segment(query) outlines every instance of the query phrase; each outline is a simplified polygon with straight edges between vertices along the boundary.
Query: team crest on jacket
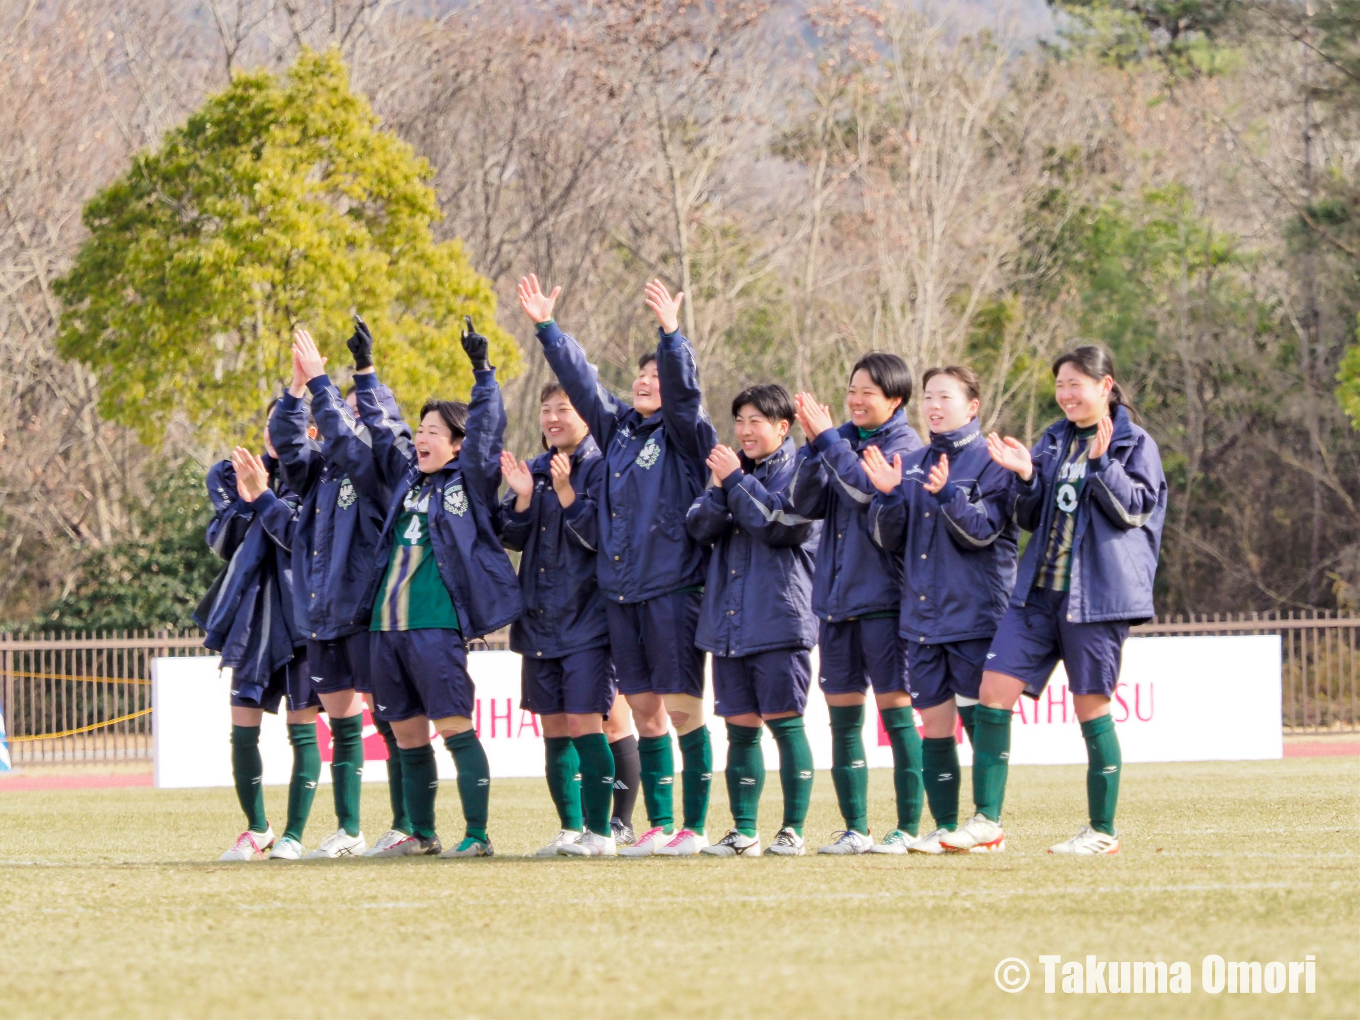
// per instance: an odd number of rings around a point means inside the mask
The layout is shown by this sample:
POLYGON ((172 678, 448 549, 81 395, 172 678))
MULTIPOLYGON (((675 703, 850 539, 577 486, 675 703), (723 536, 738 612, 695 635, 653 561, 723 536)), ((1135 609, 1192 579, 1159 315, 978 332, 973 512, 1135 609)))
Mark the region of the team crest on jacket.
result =
POLYGON ((342 480, 337 497, 336 505, 338 509, 346 509, 354 504, 357 498, 357 494, 354 486, 350 479, 347 477, 342 480))
POLYGON ((647 440, 637 457, 635 463, 644 469, 649 469, 658 461, 660 454, 660 450, 654 435, 647 440))
POLYGON ((450 485, 444 492, 443 504, 445 511, 460 516, 466 515, 469 506, 467 496, 461 485, 450 485))

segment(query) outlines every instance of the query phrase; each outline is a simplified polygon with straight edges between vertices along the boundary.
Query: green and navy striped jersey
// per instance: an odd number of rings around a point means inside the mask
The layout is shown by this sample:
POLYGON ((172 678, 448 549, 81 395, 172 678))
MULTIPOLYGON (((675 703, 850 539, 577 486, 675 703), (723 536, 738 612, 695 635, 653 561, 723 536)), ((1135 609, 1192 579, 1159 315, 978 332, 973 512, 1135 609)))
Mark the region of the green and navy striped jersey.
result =
POLYGON ((1058 473, 1054 492, 1055 512, 1046 547, 1044 560, 1039 569, 1035 583, 1036 587, 1057 591, 1068 591, 1070 587, 1071 561, 1077 511, 1087 472, 1089 443, 1098 428, 1092 427, 1077 430, 1058 473))
POLYGON ((440 575, 431 544, 428 516, 430 493, 427 487, 419 492, 412 488, 405 498, 402 512, 396 524, 396 536, 386 574, 373 610, 370 631, 403 631, 421 629, 459 629, 458 616, 448 591, 440 575))

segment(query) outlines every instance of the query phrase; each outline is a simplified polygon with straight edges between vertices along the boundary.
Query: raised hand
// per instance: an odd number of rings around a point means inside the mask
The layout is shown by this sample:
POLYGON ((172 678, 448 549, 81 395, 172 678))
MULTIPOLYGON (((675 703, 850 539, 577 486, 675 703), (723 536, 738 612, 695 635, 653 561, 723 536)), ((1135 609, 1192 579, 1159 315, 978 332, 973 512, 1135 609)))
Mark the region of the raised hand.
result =
POLYGON ((307 377, 304 370, 296 346, 291 351, 292 371, 292 381, 289 388, 289 393, 296 398, 302 398, 306 392, 307 377))
POLYGON ((558 498, 559 503, 564 509, 572 505, 576 499, 576 493, 572 485, 571 476, 572 467, 570 457, 563 453, 555 453, 550 462, 550 471, 554 490, 558 498))
POLYGON ((1112 438, 1113 424, 1111 417, 1107 415, 1098 422, 1096 435, 1090 439, 1088 450, 1088 460, 1096 460, 1103 456, 1108 450, 1112 438))
POLYGON ((809 439, 814 440, 823 432, 835 427, 828 405, 818 403, 814 395, 804 392, 796 395, 796 416, 800 425, 809 439))
POLYGON ((487 338, 476 331, 471 316, 464 315, 465 327, 461 337, 462 345, 475 371, 485 371, 490 367, 488 357, 489 342, 487 338))
POLYGON ((658 279, 654 279, 645 285, 645 303, 654 313, 664 333, 671 334, 678 330, 678 313, 685 296, 683 292, 678 292, 673 298, 664 284, 658 279))
POLYGON ((891 493, 902 483, 902 463, 900 454, 895 454, 890 465, 877 446, 869 446, 863 452, 861 462, 866 474, 877 490, 885 494, 891 493))
POLYGON ((536 325, 552 319, 555 303, 561 292, 561 286, 554 287, 549 295, 543 293, 536 275, 530 274, 519 282, 517 290, 520 306, 525 313, 536 325))
POLYGON ((268 487, 268 473, 262 460, 244 448, 238 447, 232 451, 232 461, 236 476, 238 492, 244 502, 253 503, 268 487))
POLYGON ((371 332, 364 321, 357 313, 352 316, 355 327, 354 331, 347 341, 347 346, 353 356, 356 373, 373 367, 372 353, 374 342, 371 332))
POLYGON ((707 465, 713 473, 713 477, 719 485, 728 477, 741 467, 740 459, 734 451, 725 445, 719 444, 712 449, 706 461, 707 465))
POLYGON ((947 454, 941 453, 939 460, 932 467, 926 482, 922 486, 927 492, 933 495, 941 491, 948 481, 950 468, 947 454))
POLYGON ((1017 440, 1008 436, 1003 439, 996 432, 987 436, 988 450, 994 462, 1020 476, 1022 480, 1028 482, 1033 474, 1033 465, 1029 450, 1017 440))
POLYGON ((306 330, 299 329, 294 332, 293 350, 299 361, 302 372, 306 381, 310 380, 324 374, 327 359, 322 357, 312 337, 306 330))

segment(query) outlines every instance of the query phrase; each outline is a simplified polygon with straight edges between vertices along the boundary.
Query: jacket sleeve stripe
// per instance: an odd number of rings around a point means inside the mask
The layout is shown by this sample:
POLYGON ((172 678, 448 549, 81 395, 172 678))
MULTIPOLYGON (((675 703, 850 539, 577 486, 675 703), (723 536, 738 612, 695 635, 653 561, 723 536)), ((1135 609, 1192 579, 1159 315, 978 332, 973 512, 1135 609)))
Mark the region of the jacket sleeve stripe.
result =
MULTIPOLYGON (((1126 525, 1132 528, 1140 528, 1144 526, 1151 520, 1153 512, 1135 515, 1129 513, 1109 489, 1102 478, 1098 474, 1093 477, 1105 494, 1106 498, 1101 501, 1115 511, 1126 525)), ((1137 483, 1133 483, 1135 491, 1147 491, 1145 487, 1137 483)))
POLYGON ((585 548, 591 552, 597 552, 596 547, 576 530, 570 521, 565 522, 566 528, 577 541, 585 548))
POLYGON ((832 474, 845 492, 858 502, 862 504, 869 504, 872 499, 872 495, 865 493, 853 486, 849 484, 837 473, 833 471, 832 474))
POLYGON ((796 514, 786 513, 782 509, 765 507, 745 486, 735 486, 734 489, 738 492, 745 495, 761 514, 768 523, 776 523, 790 526, 794 526, 813 523, 811 519, 796 514))

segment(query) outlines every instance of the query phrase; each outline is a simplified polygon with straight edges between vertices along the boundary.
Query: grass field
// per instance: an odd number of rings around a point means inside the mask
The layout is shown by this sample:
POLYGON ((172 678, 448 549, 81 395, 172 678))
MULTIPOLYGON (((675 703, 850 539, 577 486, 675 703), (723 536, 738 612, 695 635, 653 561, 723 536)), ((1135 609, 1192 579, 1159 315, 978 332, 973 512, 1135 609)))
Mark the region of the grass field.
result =
MULTIPOLYGON (((550 836, 552 812, 541 780, 497 780, 491 802, 495 859, 219 864, 215 859, 240 828, 232 791, 117 790, 7 793, 0 797, 0 1016, 539 1016, 1354 1017, 1360 1013, 1360 758, 1306 758, 1267 763, 1127 766, 1123 781, 1121 857, 1059 860, 1042 851, 1074 830, 1084 814, 1083 768, 1014 767, 1006 806, 1010 848, 1000 855, 720 860, 527 860, 517 858, 550 836), (1193 977, 1191 995, 1045 995, 1040 953, 1072 959, 1189 961, 1193 977), (1201 989, 1201 959, 1212 952, 1231 960, 1317 961, 1316 994, 1211 995, 1201 989), (1026 960, 1034 975, 1025 991, 1006 995, 993 980, 997 962, 1011 956, 1026 960)), ((837 824, 829 777, 820 773, 808 833, 814 845, 837 824)), ((891 775, 872 773, 872 822, 878 830, 890 823, 891 775)), ((384 829, 385 788, 365 790, 365 831, 373 839, 384 829)), ((456 836, 456 791, 449 783, 441 793, 441 833, 456 836)), ((778 819, 777 778, 772 774, 762 811, 768 840, 778 819)), ((329 820, 324 788, 306 841, 313 846, 329 820)), ((714 829, 728 821, 719 778, 715 776, 714 829)), ((269 789, 271 817, 281 817, 285 790, 269 789)))

